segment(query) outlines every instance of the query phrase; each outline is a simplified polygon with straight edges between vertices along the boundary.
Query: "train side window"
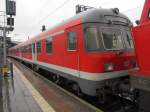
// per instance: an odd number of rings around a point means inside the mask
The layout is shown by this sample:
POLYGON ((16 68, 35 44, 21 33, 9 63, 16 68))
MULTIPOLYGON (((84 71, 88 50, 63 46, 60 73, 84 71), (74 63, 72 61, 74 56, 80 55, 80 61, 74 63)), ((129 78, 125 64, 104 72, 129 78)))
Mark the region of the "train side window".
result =
POLYGON ((28 53, 28 46, 25 46, 25 53, 28 53))
POLYGON ((68 32, 67 35, 67 49, 69 50, 73 50, 73 51, 77 49, 77 35, 75 31, 70 31, 72 32, 68 32))
POLYGON ((26 53, 26 46, 24 46, 24 53, 26 53))
POLYGON ((32 53, 32 45, 30 43, 29 48, 29 53, 32 53))
POLYGON ((150 18, 150 10, 149 8, 148 15, 149 20, 150 18))
POLYGON ((22 52, 25 53, 24 46, 22 48, 22 52))
POLYGON ((96 27, 89 27, 85 29, 86 39, 85 38, 86 45, 86 49, 89 51, 93 51, 100 50, 102 47, 101 38, 98 31, 96 27))
POLYGON ((52 38, 50 37, 46 39, 46 53, 52 53, 52 38))
POLYGON ((41 41, 40 41, 36 43, 36 45, 37 53, 41 53, 41 41))
POLYGON ((32 53, 35 54, 35 43, 33 43, 32 46, 32 53))

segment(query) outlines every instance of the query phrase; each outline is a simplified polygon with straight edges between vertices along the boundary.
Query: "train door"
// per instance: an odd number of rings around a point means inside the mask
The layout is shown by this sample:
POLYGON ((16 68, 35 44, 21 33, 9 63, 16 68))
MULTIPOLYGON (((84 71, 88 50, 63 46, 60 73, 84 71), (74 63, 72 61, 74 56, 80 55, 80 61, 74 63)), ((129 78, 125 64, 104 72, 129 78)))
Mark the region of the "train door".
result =
POLYGON ((70 28, 66 30, 66 47, 67 53, 65 58, 67 65, 71 66, 69 67, 74 69, 73 74, 74 72, 74 76, 75 75, 79 77, 80 77, 80 58, 79 54, 78 50, 79 52, 78 45, 78 30, 74 27, 72 28, 70 28))
POLYGON ((37 57, 36 56, 36 44, 34 42, 32 45, 32 61, 35 62, 37 57))
POLYGON ((19 57, 22 57, 21 47, 20 49, 19 47, 19 57))

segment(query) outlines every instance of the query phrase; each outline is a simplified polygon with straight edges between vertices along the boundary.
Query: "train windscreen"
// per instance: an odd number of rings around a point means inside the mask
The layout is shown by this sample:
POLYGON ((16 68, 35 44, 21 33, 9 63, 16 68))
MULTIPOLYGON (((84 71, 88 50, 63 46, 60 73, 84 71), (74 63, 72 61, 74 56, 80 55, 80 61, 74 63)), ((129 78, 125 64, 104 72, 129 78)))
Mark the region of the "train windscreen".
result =
POLYGON ((88 51, 102 51, 111 50, 109 51, 114 50, 129 50, 133 49, 133 42, 130 32, 126 30, 115 29, 107 28, 101 28, 94 26, 92 27, 90 27, 86 28, 85 33, 85 46, 88 51))
POLYGON ((101 32, 104 45, 104 48, 107 50, 120 50, 124 48, 123 43, 122 36, 120 31, 106 31, 108 30, 101 32))

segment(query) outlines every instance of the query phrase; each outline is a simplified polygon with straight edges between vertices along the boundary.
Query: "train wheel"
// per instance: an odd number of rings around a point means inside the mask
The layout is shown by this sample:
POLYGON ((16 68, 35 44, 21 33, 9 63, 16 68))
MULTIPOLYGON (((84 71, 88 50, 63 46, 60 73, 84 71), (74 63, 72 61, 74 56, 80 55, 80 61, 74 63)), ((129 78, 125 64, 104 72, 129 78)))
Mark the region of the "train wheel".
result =
POLYGON ((40 69, 39 68, 38 66, 35 66, 34 69, 36 72, 40 69))
POLYGON ((102 104, 106 104, 108 102, 108 98, 106 93, 104 89, 101 89, 97 91, 98 99, 99 103, 102 104))
POLYGON ((78 84, 77 83, 73 83, 72 86, 73 93, 74 91, 76 95, 77 93, 78 96, 82 96, 83 95, 81 90, 78 84))
POLYGON ((53 74, 52 77, 52 81, 56 83, 57 84, 59 84, 60 80, 60 79, 59 75, 53 74))
POLYGON ((55 81, 53 82, 57 81, 57 76, 56 75, 52 75, 52 81, 55 81))

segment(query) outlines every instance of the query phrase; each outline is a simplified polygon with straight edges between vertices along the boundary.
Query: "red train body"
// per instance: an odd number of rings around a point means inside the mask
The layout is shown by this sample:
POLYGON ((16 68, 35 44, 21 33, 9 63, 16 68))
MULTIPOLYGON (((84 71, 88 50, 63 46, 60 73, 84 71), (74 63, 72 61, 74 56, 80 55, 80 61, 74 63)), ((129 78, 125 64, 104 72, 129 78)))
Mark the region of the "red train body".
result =
POLYGON ((145 3, 141 17, 139 25, 135 27, 132 29, 135 45, 135 50, 137 58, 138 66, 139 68, 135 70, 130 72, 131 76, 131 83, 132 87, 138 90, 139 91, 138 100, 139 108, 139 112, 150 112, 149 103, 150 105, 149 97, 150 99, 150 42, 149 44, 150 40, 150 0, 146 0, 145 3))
POLYGON ((148 80, 150 77, 150 61, 149 63, 150 51, 149 53, 150 49, 149 43, 150 37, 149 39, 150 33, 150 0, 146 0, 144 5, 143 10, 140 21, 140 24, 132 29, 134 39, 135 43, 135 48, 137 59, 139 69, 131 72, 133 76, 132 79, 134 76, 133 82, 132 82, 135 87, 136 85, 136 88, 140 88, 146 90, 144 89, 149 90, 150 90, 148 80))
POLYGON ((49 30, 42 33, 33 38, 14 47, 9 49, 9 56, 10 56, 34 65, 39 68, 40 67, 48 70, 62 77, 64 77, 72 81, 77 83, 81 89, 82 92, 89 95, 96 96, 97 94, 97 90, 101 89, 108 85, 113 87, 113 83, 128 75, 128 70, 135 67, 135 59, 134 52, 130 30, 132 24, 127 17, 117 11, 117 9, 93 9, 88 11, 81 13, 49 30))

